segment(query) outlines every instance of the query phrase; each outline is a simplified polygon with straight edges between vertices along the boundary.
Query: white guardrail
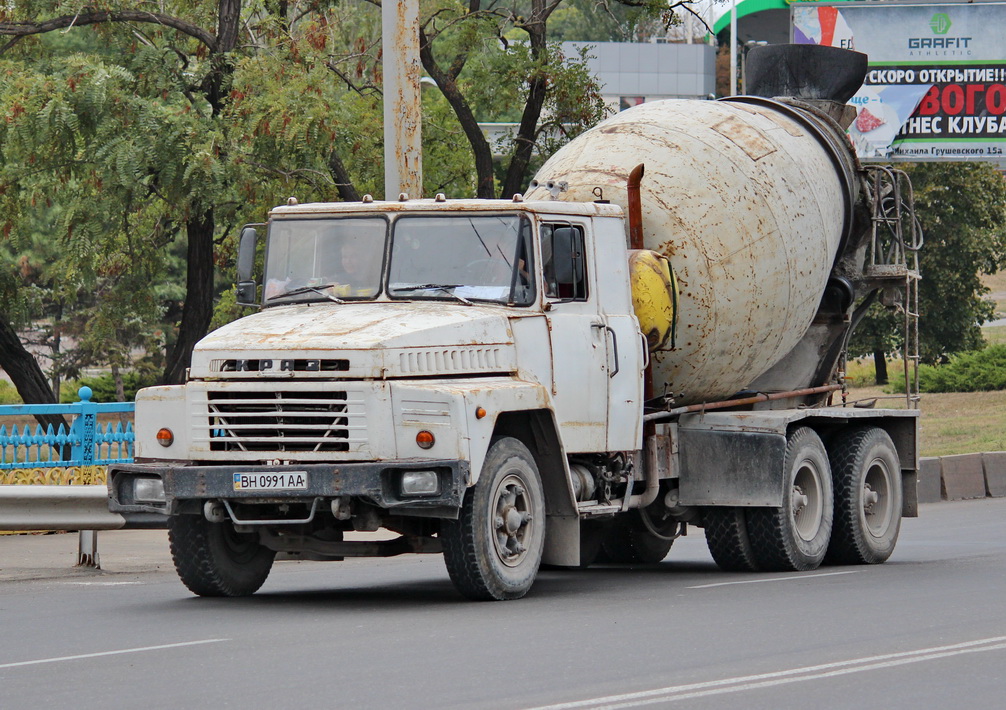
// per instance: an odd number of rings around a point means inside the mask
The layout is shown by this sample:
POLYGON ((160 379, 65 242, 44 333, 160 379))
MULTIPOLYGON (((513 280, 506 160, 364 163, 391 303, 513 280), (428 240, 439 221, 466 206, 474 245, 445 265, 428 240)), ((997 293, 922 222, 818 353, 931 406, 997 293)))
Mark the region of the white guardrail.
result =
POLYGON ((167 517, 155 514, 123 515, 108 511, 108 493, 106 485, 0 485, 0 531, 79 531, 77 566, 100 568, 97 531, 124 529, 162 529, 166 527, 167 517))
POLYGON ((97 531, 125 528, 166 527, 164 516, 124 516, 109 512, 107 487, 99 482, 104 478, 103 468, 109 464, 131 462, 134 435, 131 422, 123 424, 122 417, 134 412, 134 403, 94 403, 92 390, 85 385, 78 390, 77 403, 10 405, 0 407, 0 531, 81 531, 77 565, 98 567, 97 531), (67 429, 62 423, 55 429, 30 420, 43 415, 70 416, 73 420, 67 429), (118 415, 118 421, 99 422, 98 415, 118 415))
POLYGON ((108 493, 105 485, 0 485, 0 530, 9 531, 50 530, 111 530, 126 527, 126 519, 120 514, 108 511, 108 493))

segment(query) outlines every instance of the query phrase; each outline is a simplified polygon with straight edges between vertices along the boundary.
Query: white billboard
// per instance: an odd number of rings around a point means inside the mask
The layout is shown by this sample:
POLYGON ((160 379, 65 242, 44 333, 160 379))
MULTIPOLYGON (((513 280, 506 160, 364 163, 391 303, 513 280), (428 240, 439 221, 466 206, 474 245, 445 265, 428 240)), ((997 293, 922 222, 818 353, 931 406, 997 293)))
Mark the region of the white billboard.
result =
POLYGON ((868 55, 869 69, 864 86, 850 102, 857 107, 857 118, 848 132, 861 158, 891 160, 986 160, 1003 162, 1006 157, 1006 41, 1003 34, 1006 23, 1006 2, 984 2, 933 4, 878 2, 833 3, 799 2, 792 5, 793 41, 854 49, 868 55))

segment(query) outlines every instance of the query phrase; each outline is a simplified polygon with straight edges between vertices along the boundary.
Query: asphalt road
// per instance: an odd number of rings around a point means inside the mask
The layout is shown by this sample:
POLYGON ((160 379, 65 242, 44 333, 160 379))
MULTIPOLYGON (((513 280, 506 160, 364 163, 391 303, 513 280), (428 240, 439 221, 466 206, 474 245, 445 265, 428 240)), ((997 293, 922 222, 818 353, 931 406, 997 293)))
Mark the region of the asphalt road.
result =
POLYGON ((664 563, 648 567, 543 572, 527 599, 503 603, 470 603, 454 592, 439 556, 323 563, 278 563, 262 591, 248 599, 216 600, 191 597, 170 571, 153 571, 0 582, 0 709, 76 708, 426 708, 766 708, 994 708, 1006 706, 1006 499, 923 506, 923 517, 905 521, 897 552, 887 564, 873 567, 829 567, 803 574, 727 574, 714 568, 699 530, 678 542, 664 563))

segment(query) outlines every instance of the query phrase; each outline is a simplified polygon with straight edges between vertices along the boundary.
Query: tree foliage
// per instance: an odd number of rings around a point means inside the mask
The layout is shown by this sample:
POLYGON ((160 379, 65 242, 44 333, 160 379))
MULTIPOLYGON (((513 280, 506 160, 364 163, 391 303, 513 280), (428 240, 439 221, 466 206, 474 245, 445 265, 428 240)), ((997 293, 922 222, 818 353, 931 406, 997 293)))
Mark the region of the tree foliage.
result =
MULTIPOLYGON (((992 345, 980 350, 974 350, 950 355, 945 363, 934 365, 921 365, 919 372, 919 390, 925 393, 994 391, 1006 389, 1006 345, 992 345)), ((904 374, 897 373, 892 379, 891 391, 904 390, 904 374)))
MULTIPOLYGON (((294 194, 301 200, 359 199, 364 192, 383 196, 380 4, 366 0, 166 0, 141 4, 110 0, 88 6, 66 0, 41 0, 7 4, 0 12, 0 116, 0 331, 13 339, 0 364, 20 383, 25 401, 52 401, 60 380, 94 367, 129 369, 138 352, 149 354, 148 367, 160 365, 164 382, 181 382, 195 342, 211 327, 237 315, 229 285, 238 226, 262 220, 267 210, 294 194), (31 355, 48 353, 46 377, 31 355), (14 334, 32 331, 37 343, 23 343, 14 334)), ((536 160, 604 116, 596 81, 586 72, 586 55, 564 57, 548 31, 549 18, 568 0, 501 2, 422 0, 422 62, 438 85, 423 93, 424 188, 429 193, 491 197, 523 191, 536 160), (489 146, 477 121, 516 121, 516 136, 505 145, 489 146)), ((613 17, 663 18, 674 4, 652 0, 601 1, 600 8, 613 17)))

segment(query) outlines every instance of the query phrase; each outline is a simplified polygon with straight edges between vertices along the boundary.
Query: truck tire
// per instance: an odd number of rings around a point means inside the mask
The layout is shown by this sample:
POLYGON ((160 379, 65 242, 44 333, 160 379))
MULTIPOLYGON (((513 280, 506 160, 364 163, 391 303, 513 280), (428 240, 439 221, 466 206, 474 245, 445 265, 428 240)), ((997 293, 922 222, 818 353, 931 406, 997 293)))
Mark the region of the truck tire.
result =
POLYGON ((603 541, 602 546, 606 560, 616 564, 654 564, 662 561, 668 555, 673 543, 673 539, 664 539, 672 536, 677 525, 673 524, 667 536, 657 536, 648 531, 640 518, 642 512, 634 510, 616 520, 609 530, 603 541))
POLYGON ((211 523, 201 515, 176 515, 168 518, 168 534, 172 556, 176 570, 183 584, 197 596, 228 597, 251 595, 260 588, 268 576, 276 553, 260 544, 256 534, 237 533, 230 521, 211 523))
POLYGON ((441 531, 445 563, 452 581, 460 593, 472 600, 509 600, 523 597, 531 588, 540 565, 544 545, 545 509, 541 480, 534 458, 523 443, 514 438, 504 437, 491 444, 478 482, 466 492, 458 520, 443 520, 441 531))
POLYGON ((808 427, 800 427, 793 430, 788 437, 784 462, 785 484, 782 508, 753 508, 746 512, 748 535, 758 568, 765 571, 804 571, 816 569, 822 562, 827 551, 831 533, 834 510, 832 479, 828 455, 820 438, 814 430, 808 427))
POLYGON ((591 565, 603 558, 603 544, 608 532, 607 527, 595 521, 581 521, 580 528, 580 560, 579 569, 586 569, 591 565))
POLYGON ((759 569, 748 535, 744 508, 714 507, 705 509, 703 516, 705 536, 708 548, 716 564, 724 571, 751 572, 759 569))
POLYGON ((863 427, 844 432, 832 441, 830 456, 835 495, 834 527, 825 562, 831 564, 875 564, 885 562, 893 552, 900 532, 903 493, 901 484, 900 463, 896 449, 888 433, 879 427, 863 427))

